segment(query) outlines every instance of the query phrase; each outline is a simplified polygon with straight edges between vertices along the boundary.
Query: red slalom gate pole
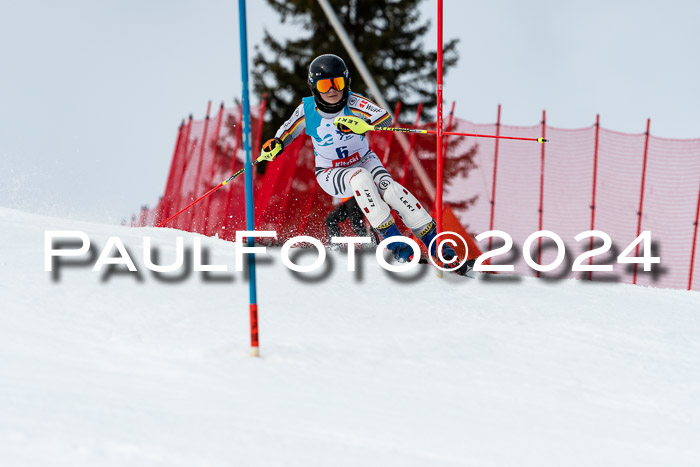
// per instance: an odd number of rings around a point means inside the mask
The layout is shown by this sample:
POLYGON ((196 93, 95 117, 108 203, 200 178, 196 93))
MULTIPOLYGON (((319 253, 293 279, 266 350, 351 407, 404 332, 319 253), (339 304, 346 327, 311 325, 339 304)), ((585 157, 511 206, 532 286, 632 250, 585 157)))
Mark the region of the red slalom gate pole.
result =
MULTIPOLYGON (((218 113, 215 130, 215 137, 214 141, 215 145, 215 149, 213 157, 213 161, 209 175, 209 180, 214 178, 217 166, 217 160, 220 151, 219 142, 220 131, 224 108, 224 103, 221 102, 218 113)), ((205 213, 203 225, 203 235, 209 235, 209 219, 211 215, 211 197, 207 201, 207 206, 204 210, 205 213)))
POLYGON ((700 187, 699 185, 698 194, 698 199, 697 203, 695 220, 694 225, 694 231, 691 251, 691 260, 690 265, 688 286, 688 290, 691 290, 693 277, 694 267, 694 262, 696 250, 696 243, 698 231, 698 226, 700 218, 700 187))
MULTIPOLYGON (((203 163, 204 153, 206 147, 208 128, 210 120, 211 100, 208 100, 204 126, 202 134, 202 139, 200 144, 198 162, 195 177, 194 189, 196 190, 200 183, 201 173, 203 163)), ((191 231, 197 232, 196 220, 198 216, 193 212, 190 214, 189 229, 191 231)))
MULTIPOLYGON (((494 224, 495 207, 496 191, 497 175, 498 159, 499 141, 498 137, 500 133, 501 105, 500 103, 498 106, 496 128, 496 134, 497 138, 495 142, 494 167, 493 168, 492 185, 491 206, 489 230, 493 230, 494 224)), ((489 237, 489 250, 491 250, 492 246, 493 237, 489 237)))
MULTIPOLYGON (((590 209, 591 209, 591 225, 590 230, 595 230, 595 219, 596 199, 597 177, 598 156, 599 138, 599 114, 596 115, 595 132, 594 159, 592 190, 592 197, 590 209)), ((591 235, 590 240, 590 250, 593 250, 593 238, 591 235)), ((589 265, 592 265, 593 256, 589 257, 589 265)), ((593 271, 589 271, 589 280, 592 280, 592 275, 593 271)))
MULTIPOLYGON (((539 226, 538 230, 541 231, 543 227, 543 204, 544 182, 545 160, 545 146, 542 144, 541 153, 541 160, 540 183, 539 206, 539 226)), ((538 264, 541 264, 542 248, 542 239, 541 235, 538 239, 538 264)), ((545 138, 546 124, 546 113, 543 109, 542 118, 542 137, 545 138)), ((537 270, 537 277, 541 277, 541 272, 537 270)))
MULTIPOLYGON (((650 117, 647 121, 645 143, 644 150, 642 174, 640 193, 640 199, 639 208, 637 213, 638 217, 637 233, 637 237, 640 237, 643 212, 643 206, 645 185, 648 150, 648 146, 650 131, 650 117)), ((638 263, 634 263, 633 284, 637 284, 637 271, 638 263)), ((636 244, 635 251, 635 257, 637 257, 639 252, 639 243, 636 244)))
MULTIPOLYGON (((437 151, 436 155, 437 161, 436 191, 435 204, 436 229, 438 235, 442 232, 443 184, 443 162, 442 155, 443 133, 443 116, 442 114, 443 96, 443 20, 442 16, 443 10, 443 0, 438 0, 437 5, 438 9, 437 14, 437 20, 438 24, 437 31, 437 128, 437 134, 436 143, 437 151)), ((442 277, 441 273, 438 277, 442 277)))
MULTIPOLYGON (((184 177, 188 167, 195 157, 194 154, 197 147, 198 140, 196 138, 191 142, 191 146, 186 154, 186 162, 183 168, 180 184, 181 188, 183 185, 184 177)), ((182 192, 179 193, 180 197, 177 205, 178 207, 185 203, 187 199, 192 199, 193 193, 192 191, 187 191, 186 195, 183 198, 182 192)), ((188 226, 186 223, 186 217, 184 216, 178 220, 178 224, 177 228, 181 230, 187 230, 188 226)))
MULTIPOLYGON (((227 218, 229 197, 232 191, 230 189, 223 200, 218 212, 217 222, 214 224, 213 229, 214 230, 213 234, 218 234, 222 226, 224 226, 227 218)), ((227 157, 230 151, 231 147, 229 142, 227 142, 222 154, 227 157)), ((231 171, 235 173, 235 162, 231 167, 231 171)), ((219 236, 224 239, 228 238, 222 232, 219 236)))
POLYGON ((190 113, 183 137, 182 145, 182 160, 181 169, 177 175, 176 194, 173 205, 172 210, 169 210, 168 215, 169 216, 171 211, 178 209, 182 202, 182 188, 184 176, 189 160, 189 156, 191 152, 189 148, 190 144, 190 137, 193 115, 190 113))

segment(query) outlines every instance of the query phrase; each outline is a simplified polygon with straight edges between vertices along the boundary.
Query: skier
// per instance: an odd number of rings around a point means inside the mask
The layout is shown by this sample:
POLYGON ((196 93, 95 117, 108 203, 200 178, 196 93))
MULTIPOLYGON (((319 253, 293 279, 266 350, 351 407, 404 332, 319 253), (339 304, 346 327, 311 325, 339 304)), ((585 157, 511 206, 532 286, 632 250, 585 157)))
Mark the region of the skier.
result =
MULTIPOLYGON (((295 139, 304 132, 312 138, 315 156, 315 170, 317 182, 326 193, 337 198, 353 196, 371 225, 383 239, 401 235, 392 216, 392 209, 397 212, 405 224, 428 248, 436 235, 436 223, 423 206, 408 190, 395 181, 384 167, 375 153, 371 151, 365 136, 356 134, 343 125, 334 126, 334 117, 352 115, 364 118, 369 124, 377 126, 389 126, 393 120, 389 112, 361 95, 351 92, 349 71, 341 57, 326 53, 314 59, 309 66, 308 81, 313 95, 304 98, 289 120, 280 127, 274 138, 264 142, 260 158, 271 162, 295 139)), ((414 250, 405 242, 397 241, 387 244, 398 262, 410 261, 414 250)), ((441 246, 446 269, 456 267, 461 261, 450 246, 445 243, 441 246)), ((470 271, 473 263, 470 259, 454 272, 463 275, 470 271)), ((435 240, 429 253, 438 262, 435 240)))

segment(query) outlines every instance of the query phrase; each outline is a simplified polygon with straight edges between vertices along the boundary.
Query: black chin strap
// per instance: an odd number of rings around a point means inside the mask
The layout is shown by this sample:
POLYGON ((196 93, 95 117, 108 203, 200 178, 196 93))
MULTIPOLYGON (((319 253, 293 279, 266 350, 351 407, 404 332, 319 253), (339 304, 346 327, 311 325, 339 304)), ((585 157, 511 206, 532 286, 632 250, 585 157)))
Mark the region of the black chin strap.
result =
POLYGON ((312 90, 314 97, 316 105, 323 112, 332 114, 338 112, 344 108, 347 102, 348 98, 348 86, 343 91, 343 96, 340 101, 334 104, 329 104, 324 101, 321 97, 318 91, 314 89, 312 90))

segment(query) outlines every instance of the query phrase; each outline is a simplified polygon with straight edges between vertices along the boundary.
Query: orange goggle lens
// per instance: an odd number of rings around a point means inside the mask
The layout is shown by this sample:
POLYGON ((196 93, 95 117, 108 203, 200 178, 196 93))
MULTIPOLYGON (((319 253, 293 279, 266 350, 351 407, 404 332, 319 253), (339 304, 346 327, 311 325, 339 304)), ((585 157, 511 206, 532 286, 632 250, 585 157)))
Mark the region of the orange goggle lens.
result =
POLYGON ((345 86, 345 81, 343 77, 335 77, 337 78, 317 80, 316 85, 319 92, 324 93, 328 92, 332 86, 339 91, 343 90, 345 86))

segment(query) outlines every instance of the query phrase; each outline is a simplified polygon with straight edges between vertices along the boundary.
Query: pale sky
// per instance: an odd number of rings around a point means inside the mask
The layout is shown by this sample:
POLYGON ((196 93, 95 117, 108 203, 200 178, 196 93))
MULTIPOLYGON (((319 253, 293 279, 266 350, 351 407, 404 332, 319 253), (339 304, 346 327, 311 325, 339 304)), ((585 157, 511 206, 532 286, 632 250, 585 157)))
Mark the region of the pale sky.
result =
MULTIPOLYGON (((164 189, 178 125, 190 112, 202 119, 209 99, 231 105, 241 91, 237 1, 109 0, 94 1, 2 0, 0 27, 0 206, 83 219, 117 222, 137 211, 142 204, 154 205, 164 189)), ((599 112, 604 128, 640 134, 650 116, 652 135, 674 138, 700 138, 700 1, 501 1, 479 2, 445 0, 445 38, 460 37, 460 63, 445 79, 446 106, 455 99, 457 117, 476 122, 495 122, 497 104, 503 104, 502 123, 514 125, 533 125, 540 121, 542 109, 546 109, 549 125, 574 129, 591 125, 599 112)), ((250 56, 265 27, 283 35, 304 34, 290 25, 280 26, 278 16, 261 0, 248 0, 248 36, 250 56)), ((420 12, 436 24, 435 0, 425 0, 420 12)), ((436 47, 434 32, 426 41, 427 47, 436 47)))

